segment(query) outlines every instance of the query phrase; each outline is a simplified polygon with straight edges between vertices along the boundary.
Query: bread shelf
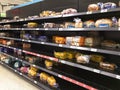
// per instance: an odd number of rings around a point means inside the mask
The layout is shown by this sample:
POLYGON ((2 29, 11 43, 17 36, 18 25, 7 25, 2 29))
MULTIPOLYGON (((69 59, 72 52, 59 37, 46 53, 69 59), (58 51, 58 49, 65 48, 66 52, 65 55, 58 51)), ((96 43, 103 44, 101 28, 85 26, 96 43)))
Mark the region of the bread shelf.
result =
POLYGON ((69 31, 73 32, 74 31, 75 32, 80 31, 84 31, 82 32, 86 31, 84 32, 89 31, 107 31, 105 32, 114 31, 120 31, 120 27, 115 27, 117 28, 112 27, 110 28, 0 28, 0 30, 4 30, 2 31, 6 30, 15 31, 17 30, 18 31, 26 30, 24 31, 34 31, 32 30, 41 31, 59 31, 60 32, 69 31))
MULTIPOLYGON (((46 69, 42 67, 38 66, 34 64, 32 64, 23 60, 18 58, 5 53, 2 53, 1 51, 1 53, 13 58, 15 58, 15 59, 24 63, 35 67, 41 70, 51 74, 65 80, 74 84, 82 87, 86 89, 93 90, 97 90, 97 89, 84 83, 78 81, 63 75, 52 71, 46 69)), ((47 88, 46 90, 48 90, 47 88)), ((21 73, 20 74, 21 76, 21 73)))
MULTIPOLYGON (((43 58, 48 59, 52 61, 58 62, 63 64, 78 68, 89 71, 103 75, 113 78, 120 80, 120 77, 119 79, 120 75, 118 74, 116 74, 111 72, 105 71, 95 68, 89 67, 91 66, 86 66, 84 65, 71 62, 63 60, 48 56, 41 54, 36 53, 29 51, 24 50, 16 48, 3 45, 0 44, 0 46, 1 46, 13 49, 16 50, 14 49, 19 50, 20 50, 25 53, 28 54, 43 58)), ((32 64, 34 66, 45 71, 46 71, 46 69, 38 67, 37 66, 32 64)), ((20 59, 19 60, 24 62, 25 63, 30 65, 31 64, 20 59)), ((48 69, 47 72, 49 72, 49 73, 57 75, 56 73, 50 72, 48 69)), ((4 52, 3 54, 5 54, 4 52)), ((17 57, 16 59, 18 59, 17 57)))
POLYGON ((88 47, 84 47, 78 46, 80 47, 76 46, 70 46, 63 44, 58 44, 46 42, 43 42, 31 40, 21 39, 17 38, 5 37, 0 37, 0 38, 5 39, 15 40, 25 42, 39 44, 46 45, 59 47, 73 49, 78 50, 82 50, 86 51, 95 52, 108 54, 120 56, 120 50, 116 49, 110 49, 110 51, 108 47, 108 49, 104 48, 100 48, 88 47))
POLYGON ((120 7, 108 10, 107 9, 93 12, 82 12, 78 13, 80 12, 72 14, 59 15, 55 16, 43 17, 39 17, 34 19, 30 19, 18 20, 17 21, 13 20, 5 22, 0 22, 0 24, 5 24, 18 23, 23 22, 21 23, 32 21, 45 20, 53 19, 64 18, 73 17, 77 17, 85 15, 89 15, 98 14, 103 13, 101 14, 106 13, 119 12, 120 8, 118 8, 120 7))
POLYGON ((3 65, 4 67, 6 67, 14 72, 17 74, 32 82, 34 84, 38 86, 41 87, 42 90, 44 89, 44 90, 54 90, 48 87, 47 86, 29 77, 26 75, 16 70, 17 70, 11 67, 1 61, 0 61, 0 64, 3 65), (43 88, 43 89, 42 88, 43 88))

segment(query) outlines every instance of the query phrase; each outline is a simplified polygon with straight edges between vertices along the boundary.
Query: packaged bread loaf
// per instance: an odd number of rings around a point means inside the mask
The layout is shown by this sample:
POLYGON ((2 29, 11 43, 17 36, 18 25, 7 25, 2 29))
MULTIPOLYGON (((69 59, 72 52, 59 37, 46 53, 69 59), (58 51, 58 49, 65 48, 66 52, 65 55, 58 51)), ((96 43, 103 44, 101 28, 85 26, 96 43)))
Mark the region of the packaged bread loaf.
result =
POLYGON ((31 48, 31 44, 25 43, 23 43, 23 49, 30 49, 31 48))
POLYGON ((52 76, 48 77, 47 80, 48 84, 52 87, 56 86, 57 83, 56 82, 55 78, 52 76))
POLYGON ((100 67, 107 70, 115 70, 116 66, 115 64, 106 62, 100 62, 100 67))
POLYGON ((53 41, 58 44, 65 44, 66 40, 65 37, 57 36, 53 36, 53 41))
POLYGON ((65 22, 65 28, 75 28, 75 23, 71 22, 65 22))
POLYGON ((90 55, 77 54, 76 57, 77 64, 78 63, 86 64, 89 63, 90 57, 90 55))
POLYGON ((100 43, 100 38, 94 37, 95 38, 91 37, 86 37, 85 40, 85 46, 90 46, 90 47, 94 46, 98 46, 100 43))
POLYGON ((104 40, 101 44, 101 46, 105 47, 114 48, 119 48, 120 46, 120 44, 116 43, 115 41, 109 40, 104 40))
POLYGON ((37 23, 33 22, 29 22, 27 25, 28 28, 35 28, 39 25, 37 23))
POLYGON ((84 27, 87 28, 94 28, 95 27, 95 23, 94 20, 89 20, 84 22, 84 27))
POLYGON ((83 27, 83 23, 80 18, 76 18, 74 19, 75 23, 75 28, 82 28, 83 27))
POLYGON ((98 11, 100 9, 98 5, 96 4, 90 4, 88 7, 88 11, 93 11, 91 12, 98 11))
POLYGON ((103 62, 104 58, 102 55, 91 55, 91 56, 90 60, 94 62, 98 62, 97 63, 103 62))
POLYGON ((104 27, 112 27, 113 25, 113 23, 111 19, 100 19, 96 21, 95 24, 96 27, 101 27, 99 28, 104 27))
POLYGON ((45 61, 45 65, 47 69, 52 69, 53 63, 52 61, 46 60, 45 61))
POLYGON ((40 80, 44 82, 47 82, 47 80, 49 76, 49 75, 43 72, 41 73, 40 74, 40 80))

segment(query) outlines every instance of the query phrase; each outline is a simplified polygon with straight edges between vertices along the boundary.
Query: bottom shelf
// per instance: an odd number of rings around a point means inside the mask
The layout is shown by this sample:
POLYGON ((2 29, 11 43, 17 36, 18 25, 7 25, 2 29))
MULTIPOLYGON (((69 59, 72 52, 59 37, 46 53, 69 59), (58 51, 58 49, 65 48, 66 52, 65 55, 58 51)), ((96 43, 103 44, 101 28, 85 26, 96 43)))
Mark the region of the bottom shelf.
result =
POLYGON ((54 90, 48 86, 47 86, 42 83, 40 83, 40 81, 35 80, 20 72, 9 66, 1 61, 0 60, 0 64, 5 67, 14 72, 20 76, 24 78, 33 84, 40 88, 40 90, 54 90))

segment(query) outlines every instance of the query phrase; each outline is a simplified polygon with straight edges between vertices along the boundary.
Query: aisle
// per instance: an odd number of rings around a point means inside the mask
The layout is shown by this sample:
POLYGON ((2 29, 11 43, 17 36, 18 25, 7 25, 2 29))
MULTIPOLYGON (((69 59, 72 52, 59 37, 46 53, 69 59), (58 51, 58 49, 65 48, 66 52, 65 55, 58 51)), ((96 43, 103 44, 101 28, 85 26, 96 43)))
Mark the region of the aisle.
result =
POLYGON ((0 65, 0 90, 41 90, 37 88, 26 81, 22 79, 14 73, 11 72, 7 69, 0 65))

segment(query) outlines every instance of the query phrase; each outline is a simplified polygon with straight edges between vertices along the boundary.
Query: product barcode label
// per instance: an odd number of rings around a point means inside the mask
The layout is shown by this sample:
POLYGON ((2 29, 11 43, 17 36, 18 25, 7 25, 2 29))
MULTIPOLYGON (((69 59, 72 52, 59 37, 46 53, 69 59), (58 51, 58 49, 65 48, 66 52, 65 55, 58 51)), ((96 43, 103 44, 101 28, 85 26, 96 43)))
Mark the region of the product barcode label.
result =
POLYGON ((91 48, 92 53, 93 52, 97 52, 97 49, 91 48))
POLYGON ((116 78, 119 79, 120 79, 120 75, 116 75, 116 78))
POLYGON ((93 68, 93 72, 98 73, 100 73, 100 70, 94 69, 93 68))
POLYGON ((103 9, 102 11, 101 9, 101 13, 107 12, 108 10, 107 9, 103 9))

